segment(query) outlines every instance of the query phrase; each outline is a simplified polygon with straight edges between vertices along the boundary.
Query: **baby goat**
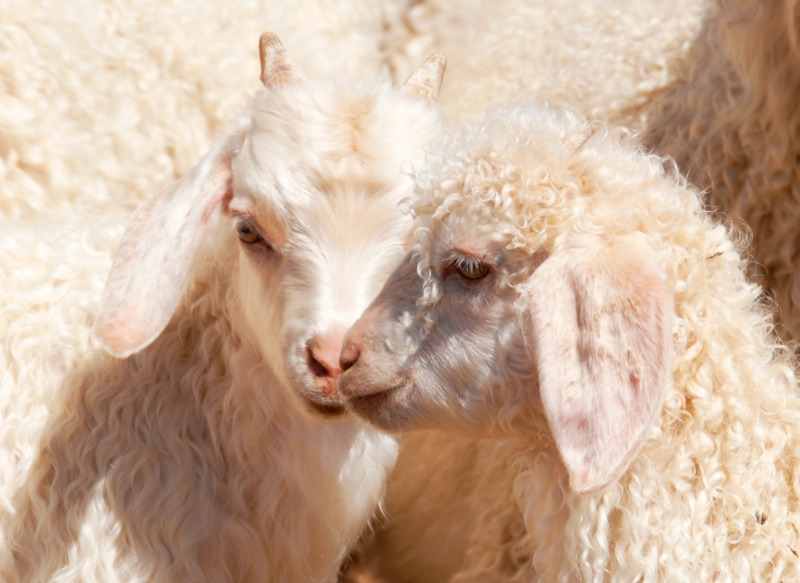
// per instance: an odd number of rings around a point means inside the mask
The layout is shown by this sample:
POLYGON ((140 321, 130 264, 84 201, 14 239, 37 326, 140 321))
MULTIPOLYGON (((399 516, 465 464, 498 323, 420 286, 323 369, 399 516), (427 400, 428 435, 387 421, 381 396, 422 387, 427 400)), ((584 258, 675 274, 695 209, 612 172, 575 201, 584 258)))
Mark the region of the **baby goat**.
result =
POLYGON ((622 130, 609 130, 564 112, 521 106, 497 111, 455 133, 427 158, 428 165, 417 177, 416 213, 421 223, 415 247, 347 337, 341 357, 345 369, 339 388, 353 410, 377 426, 392 430, 432 428, 503 441, 477 440, 473 448, 417 440, 399 482, 429 482, 445 501, 420 494, 412 516, 394 513, 388 528, 416 532, 432 517, 440 540, 453 549, 452 537, 467 539, 472 564, 454 580, 501 580, 550 581, 788 581, 800 578, 800 397, 791 352, 773 336, 773 317, 762 302, 760 288, 747 280, 744 261, 728 230, 704 212, 700 196, 656 156, 643 152, 622 130), (494 481, 465 463, 465 456, 491 471, 506 467, 494 481), (511 548, 525 548, 527 561, 508 565, 511 548), (457 498, 474 501, 458 510, 457 498), (482 517, 469 523, 459 513, 482 517))
MULTIPOLYGON (((397 204, 411 193, 411 180, 401 167, 421 162, 425 145, 441 131, 439 111, 433 103, 443 72, 444 58, 434 54, 398 91, 388 86, 354 87, 334 79, 306 80, 273 34, 261 38, 262 89, 228 136, 220 140, 185 177, 137 211, 120 243, 93 328, 99 343, 114 357, 91 351, 67 379, 37 377, 19 362, 19 370, 48 386, 60 399, 33 455, 4 452, 3 464, 18 464, 11 500, 3 500, 0 579, 7 581, 331 581, 381 498, 386 472, 397 456, 395 440, 347 416, 337 393, 338 359, 343 334, 374 296, 405 247, 409 222, 397 204)), ((91 322, 71 321, 76 338, 88 337, 91 322)), ((4 436, 19 417, 5 412, 4 436)))

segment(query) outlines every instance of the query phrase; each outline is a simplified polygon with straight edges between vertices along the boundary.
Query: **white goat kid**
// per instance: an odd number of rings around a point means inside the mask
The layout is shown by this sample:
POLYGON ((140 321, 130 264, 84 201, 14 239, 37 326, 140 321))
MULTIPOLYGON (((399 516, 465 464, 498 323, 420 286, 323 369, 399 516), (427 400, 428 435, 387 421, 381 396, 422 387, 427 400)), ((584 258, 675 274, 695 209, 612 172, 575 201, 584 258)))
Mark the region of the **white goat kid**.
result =
POLYGON ((403 484, 430 483, 441 499, 422 494, 410 508, 416 517, 393 514, 387 528, 421 533, 426 520, 452 525, 451 536, 468 540, 463 556, 472 559, 455 580, 578 581, 786 581, 800 578, 800 479, 800 395, 790 351, 773 337, 773 318, 760 300, 761 290, 747 280, 744 263, 728 231, 703 212, 700 197, 658 157, 641 152, 622 131, 609 131, 566 113, 522 106, 497 112, 455 134, 427 157, 427 167, 418 176, 415 209, 421 223, 416 246, 345 339, 340 390, 354 411, 376 425, 391 430, 425 428, 504 438, 505 450, 493 440, 475 441, 471 448, 434 437, 418 440, 399 476, 403 484), (505 456, 507 469, 493 483, 464 459, 495 472, 498 455, 505 456), (525 545, 528 561, 509 560, 509 550, 525 545), (501 513, 510 490, 516 499, 516 513, 501 513), (458 507, 453 495, 480 503, 458 507), (492 517, 502 517, 506 528, 489 527, 492 517), (480 517, 470 522, 457 513, 480 517), (524 519, 525 533, 515 528, 524 519))
MULTIPOLYGON (((3 501, 0 579, 7 581, 331 581, 380 500, 386 474, 398 452, 394 440, 346 415, 337 393, 338 357, 344 332, 371 300, 405 248, 410 220, 397 206, 411 191, 411 180, 401 167, 421 162, 425 146, 440 132, 440 116, 433 102, 443 73, 444 58, 434 54, 398 91, 388 86, 352 87, 333 79, 305 80, 273 34, 261 37, 263 88, 230 136, 219 141, 183 179, 139 209, 123 237, 110 273, 93 332, 107 351, 123 360, 91 352, 57 390, 60 401, 34 455, 23 458, 13 499, 3 501)), ((84 322, 77 333, 89 332, 84 322)))

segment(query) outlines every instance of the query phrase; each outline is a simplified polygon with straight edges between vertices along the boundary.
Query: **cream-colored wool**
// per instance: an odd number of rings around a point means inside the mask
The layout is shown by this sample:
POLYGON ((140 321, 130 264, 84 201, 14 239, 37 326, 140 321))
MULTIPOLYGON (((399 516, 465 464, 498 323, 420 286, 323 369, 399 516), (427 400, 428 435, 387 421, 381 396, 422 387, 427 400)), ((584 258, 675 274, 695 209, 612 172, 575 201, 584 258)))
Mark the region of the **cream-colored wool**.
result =
POLYGON ((646 100, 652 90, 662 87, 672 80, 671 63, 685 52, 701 26, 705 0, 682 0, 668 4, 651 0, 582 0, 565 5, 558 0, 519 2, 515 0, 428 0, 412 5, 405 18, 388 29, 389 60, 401 80, 429 50, 439 50, 448 56, 448 77, 441 94, 440 102, 446 115, 454 121, 482 115, 489 106, 505 99, 532 96, 556 106, 565 106, 591 117, 598 115, 615 122, 638 128, 644 121, 636 107, 646 100))
MULTIPOLYGON (((387 580, 439 581, 426 574, 444 568, 454 581, 792 581, 800 577, 800 474, 800 396, 792 353, 773 336, 773 320, 757 286, 749 281, 736 235, 704 210, 701 196, 658 157, 642 151, 626 132, 588 123, 576 115, 522 105, 493 113, 455 133, 427 157, 428 166, 417 174, 417 245, 349 334, 341 357, 347 368, 339 388, 355 411, 378 426, 398 430, 436 428, 480 438, 471 445, 433 433, 410 439, 394 489, 429 486, 435 494, 412 501, 412 512, 403 514, 408 495, 389 496, 387 511, 393 520, 371 551, 387 580), (408 563, 397 545, 409 531, 423 544, 442 539, 441 524, 452 524, 451 539, 442 544, 464 556, 459 574, 445 558, 432 565, 408 563), (505 514, 497 500, 507 500, 509 472, 513 475, 514 503, 505 514), (461 496, 470 501, 472 520, 459 519, 461 496), (486 478, 497 465, 503 467, 496 481, 486 478), (525 549, 527 560, 519 564, 519 548, 525 549)), ((436 561, 435 552, 418 555, 436 561)))
POLYGON ((675 159, 692 182, 708 190, 710 207, 726 212, 737 221, 744 221, 752 231, 756 273, 763 273, 763 285, 777 300, 781 313, 780 331, 784 339, 800 340, 800 172, 798 162, 800 150, 800 51, 798 36, 800 2, 793 0, 762 2, 755 0, 719 0, 707 18, 700 35, 682 58, 673 64, 672 81, 662 92, 653 96, 648 113, 649 121, 642 138, 648 146, 675 159))
POLYGON ((66 207, 78 202, 98 206, 122 205, 132 208, 183 174, 225 129, 228 121, 242 110, 244 97, 257 89, 257 47, 253 40, 266 29, 279 34, 297 62, 310 76, 334 75, 348 79, 385 75, 381 20, 400 2, 307 0, 301 4, 288 0, 236 2, 145 1, 133 3, 99 3, 93 0, 78 0, 68 4, 46 0, 4 0, 0 9, 0 215, 26 217, 52 207, 66 207))
POLYGON ((264 86, 230 129, 183 178, 130 216, 120 204, 99 210, 78 206, 41 213, 26 223, 3 217, 0 246, 4 277, 0 289, 0 404, 0 580, 17 582, 214 581, 334 581, 349 549, 372 516, 397 453, 395 440, 345 414, 335 390, 341 336, 373 297, 405 247, 410 219, 399 210, 399 202, 411 194, 411 179, 401 168, 421 164, 425 146, 440 132, 440 113, 430 99, 439 83, 443 60, 434 56, 400 90, 381 80, 360 82, 308 77, 274 37, 264 36, 264 86), (108 356, 91 337, 92 328, 103 347, 125 359, 108 356))

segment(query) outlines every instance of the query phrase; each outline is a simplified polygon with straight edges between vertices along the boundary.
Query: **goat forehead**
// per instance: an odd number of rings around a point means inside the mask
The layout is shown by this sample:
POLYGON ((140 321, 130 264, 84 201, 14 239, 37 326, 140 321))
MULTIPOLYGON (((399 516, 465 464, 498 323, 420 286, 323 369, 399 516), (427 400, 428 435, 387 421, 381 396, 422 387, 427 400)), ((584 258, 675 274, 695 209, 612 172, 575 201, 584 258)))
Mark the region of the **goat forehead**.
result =
POLYGON ((465 253, 491 262, 496 265, 501 261, 512 241, 512 235, 505 229, 498 226, 496 217, 479 208, 478 212, 465 214, 454 213, 442 218, 427 216, 420 216, 415 233, 415 248, 419 251, 421 259, 426 267, 435 267, 435 265, 452 257, 454 251, 465 253))
POLYGON ((339 271, 345 270, 344 276, 358 279, 369 273, 371 265, 377 262, 385 261, 401 249, 407 237, 410 219, 400 211, 394 196, 390 194, 378 194, 366 191, 352 190, 326 195, 320 195, 314 204, 305 205, 294 209, 290 236, 293 240, 293 246, 301 254, 314 254, 313 263, 327 265, 339 271))
POLYGON ((295 169, 340 180, 353 176, 385 178, 389 174, 400 177, 403 163, 415 165, 422 161, 425 146, 441 133, 441 117, 438 109, 387 86, 345 88, 334 84, 310 83, 295 87, 265 99, 265 104, 256 108, 248 138, 257 146, 254 153, 260 166, 269 167, 277 161, 295 169))
POLYGON ((288 271, 285 286, 296 295, 298 303, 315 304, 354 304, 365 308, 364 301, 373 295, 400 259, 408 237, 410 218, 401 212, 392 193, 377 193, 364 189, 354 188, 330 193, 318 194, 312 204, 292 204, 286 209, 284 245, 282 249, 288 271))
POLYGON ((355 152, 340 156, 323 155, 312 150, 295 155, 273 143, 261 147, 256 140, 248 139, 234 162, 234 186, 235 196, 251 206, 266 205, 285 215, 298 212, 307 207, 323 205, 327 208, 332 207, 335 214, 342 214, 340 210, 352 204, 353 196, 380 199, 389 204, 394 212, 398 212, 397 206, 402 198, 412 195, 411 179, 401 170, 407 159, 398 158, 390 163, 376 164, 355 152))
POLYGON ((339 178, 370 173, 370 167, 386 164, 387 159, 395 171, 399 171, 399 165, 405 158, 418 156, 416 151, 431 137, 418 129, 420 112, 410 107, 405 98, 385 91, 354 93, 322 87, 321 94, 309 95, 310 89, 284 96, 268 107, 257 108, 254 114, 249 138, 256 163, 262 167, 268 167, 280 162, 318 174, 339 178))

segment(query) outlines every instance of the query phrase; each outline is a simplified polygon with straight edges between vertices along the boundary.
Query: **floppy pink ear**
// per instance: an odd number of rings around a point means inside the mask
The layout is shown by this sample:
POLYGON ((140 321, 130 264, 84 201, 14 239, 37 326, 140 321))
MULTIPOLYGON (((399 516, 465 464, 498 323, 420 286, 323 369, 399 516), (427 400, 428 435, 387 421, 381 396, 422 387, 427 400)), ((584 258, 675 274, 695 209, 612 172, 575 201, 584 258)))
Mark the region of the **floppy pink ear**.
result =
POLYGON ((118 357, 125 357, 146 347, 164 330, 178 305, 187 284, 193 260, 213 211, 231 193, 231 141, 227 139, 215 145, 190 172, 166 191, 147 202, 136 211, 121 241, 106 284, 102 306, 95 322, 93 333, 107 352, 118 357))
POLYGON ((620 477, 630 464, 661 404, 669 379, 672 351, 671 333, 672 295, 662 278, 652 252, 632 240, 621 241, 614 245, 593 239, 587 243, 559 248, 535 271, 528 284, 527 291, 533 328, 534 354, 538 368, 540 393, 546 415, 558 449, 569 475, 571 489, 579 493, 596 491, 620 477))

